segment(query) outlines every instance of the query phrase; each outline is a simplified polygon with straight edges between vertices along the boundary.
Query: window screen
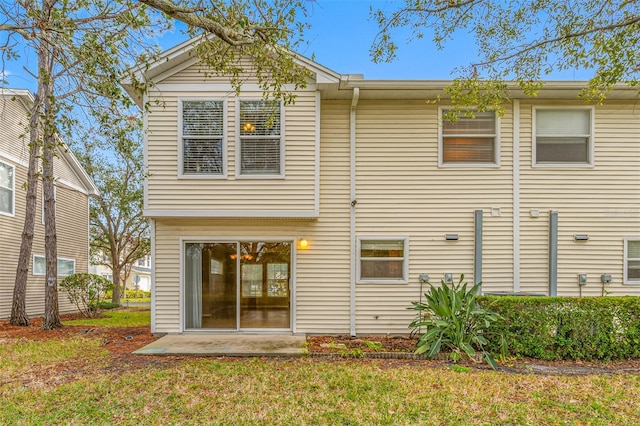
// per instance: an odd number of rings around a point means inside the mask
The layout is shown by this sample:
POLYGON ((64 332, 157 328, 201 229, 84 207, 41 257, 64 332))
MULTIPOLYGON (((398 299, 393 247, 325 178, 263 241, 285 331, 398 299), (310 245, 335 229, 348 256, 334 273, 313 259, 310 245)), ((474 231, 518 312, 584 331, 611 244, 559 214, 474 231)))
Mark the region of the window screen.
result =
POLYGON ((223 165, 224 112, 224 101, 201 100, 203 101, 182 101, 182 133, 183 157, 182 172, 186 175, 220 175, 224 174, 223 165))
POLYGON ((640 284, 640 238, 638 239, 630 239, 626 240, 626 246, 625 273, 625 283, 636 283, 640 284))
POLYGON ((591 111, 587 109, 536 109, 536 121, 535 125, 536 135, 535 164, 565 163, 590 164, 591 138, 591 111))
POLYGON ((458 120, 454 123, 445 118, 443 119, 442 128, 442 163, 481 163, 496 164, 496 118, 494 112, 475 112, 474 118, 463 115, 458 116, 458 120))
POLYGON ((12 215, 14 212, 13 202, 14 180, 14 167, 4 163, 0 162, 0 212, 12 215))
POLYGON ((360 280, 405 280, 405 269, 406 255, 405 240, 361 240, 360 247, 360 280))
POLYGON ((280 175, 282 171, 281 160, 282 156, 281 147, 282 143, 281 130, 281 107, 279 102, 261 101, 240 101, 240 117, 239 121, 240 131, 240 173, 244 175, 280 175))

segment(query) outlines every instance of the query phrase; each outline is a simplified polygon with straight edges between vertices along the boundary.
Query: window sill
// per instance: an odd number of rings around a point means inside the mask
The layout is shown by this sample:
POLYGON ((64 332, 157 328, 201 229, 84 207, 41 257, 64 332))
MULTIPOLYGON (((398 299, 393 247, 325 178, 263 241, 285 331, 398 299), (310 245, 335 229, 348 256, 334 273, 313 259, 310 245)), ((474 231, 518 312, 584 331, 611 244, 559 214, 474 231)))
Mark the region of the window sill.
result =
POLYGON ((379 279, 370 279, 366 280, 360 280, 356 282, 356 284, 361 285, 396 285, 409 284, 409 281, 404 279, 385 279, 387 280, 379 279))
POLYGON ((591 169, 595 168, 594 164, 582 163, 544 163, 542 164, 533 164, 531 168, 538 169, 546 169, 544 168, 553 169, 563 168, 572 169, 591 169))
POLYGON ((500 168, 500 164, 494 163, 439 163, 438 167, 441 168, 496 168, 500 168))
POLYGON ((196 180, 200 179, 205 180, 203 179, 210 180, 224 180, 229 178, 226 174, 222 175, 200 174, 179 174, 177 179, 182 179, 191 180, 195 179, 196 180))
POLYGON ((281 180, 285 179, 285 175, 280 174, 276 175, 272 174, 245 174, 243 175, 238 175, 237 174, 236 179, 240 180, 243 179, 255 179, 264 180, 266 179, 281 180))

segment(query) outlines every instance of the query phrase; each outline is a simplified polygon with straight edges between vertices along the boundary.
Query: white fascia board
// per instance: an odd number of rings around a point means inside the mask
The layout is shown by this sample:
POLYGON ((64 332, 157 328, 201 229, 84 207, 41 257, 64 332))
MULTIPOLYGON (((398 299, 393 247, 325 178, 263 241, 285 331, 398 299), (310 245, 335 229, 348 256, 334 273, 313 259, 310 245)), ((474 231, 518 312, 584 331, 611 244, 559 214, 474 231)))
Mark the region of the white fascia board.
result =
POLYGON ((86 194, 90 196, 99 196, 100 194, 98 189, 92 180, 84 169, 68 146, 58 136, 57 138, 61 146, 57 149, 63 159, 80 180, 85 188, 86 194))

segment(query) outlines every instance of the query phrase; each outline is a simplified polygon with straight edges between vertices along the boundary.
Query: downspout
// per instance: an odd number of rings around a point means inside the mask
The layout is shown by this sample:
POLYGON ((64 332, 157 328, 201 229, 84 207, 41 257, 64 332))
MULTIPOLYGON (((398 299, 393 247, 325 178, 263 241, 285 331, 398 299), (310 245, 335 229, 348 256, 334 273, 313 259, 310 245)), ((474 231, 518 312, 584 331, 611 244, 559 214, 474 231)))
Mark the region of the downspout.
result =
POLYGON ((356 263, 357 259, 356 250, 356 207, 357 203, 356 194, 356 114, 359 97, 359 87, 354 87, 353 92, 352 101, 350 111, 350 260, 350 322, 350 336, 356 336, 356 263))
POLYGON ((480 288, 478 290, 478 294, 482 294, 482 268, 483 246, 483 210, 475 210, 474 213, 474 284, 480 284, 480 288))
POLYGON ((553 210, 549 211, 549 238, 548 253, 549 257, 548 266, 549 285, 548 292, 548 296, 557 296, 557 292, 558 256, 558 212, 553 210))
POLYGON ((513 177, 513 209, 512 207, 513 220, 513 293, 520 293, 520 278, 521 270, 520 245, 521 247, 520 238, 521 229, 520 220, 520 103, 519 99, 513 99, 513 150, 512 169, 513 177))

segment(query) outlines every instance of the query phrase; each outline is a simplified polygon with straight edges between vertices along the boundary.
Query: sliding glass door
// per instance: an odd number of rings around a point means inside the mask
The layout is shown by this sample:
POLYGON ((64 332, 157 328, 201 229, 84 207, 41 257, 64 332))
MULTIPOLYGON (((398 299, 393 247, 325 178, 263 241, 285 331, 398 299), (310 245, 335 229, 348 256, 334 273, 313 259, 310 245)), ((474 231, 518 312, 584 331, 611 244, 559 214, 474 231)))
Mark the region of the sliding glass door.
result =
POLYGON ((291 242, 239 241, 235 242, 202 242, 185 244, 184 274, 185 284, 185 329, 220 329, 227 330, 250 329, 291 329, 291 301, 290 297, 291 267, 291 242))

